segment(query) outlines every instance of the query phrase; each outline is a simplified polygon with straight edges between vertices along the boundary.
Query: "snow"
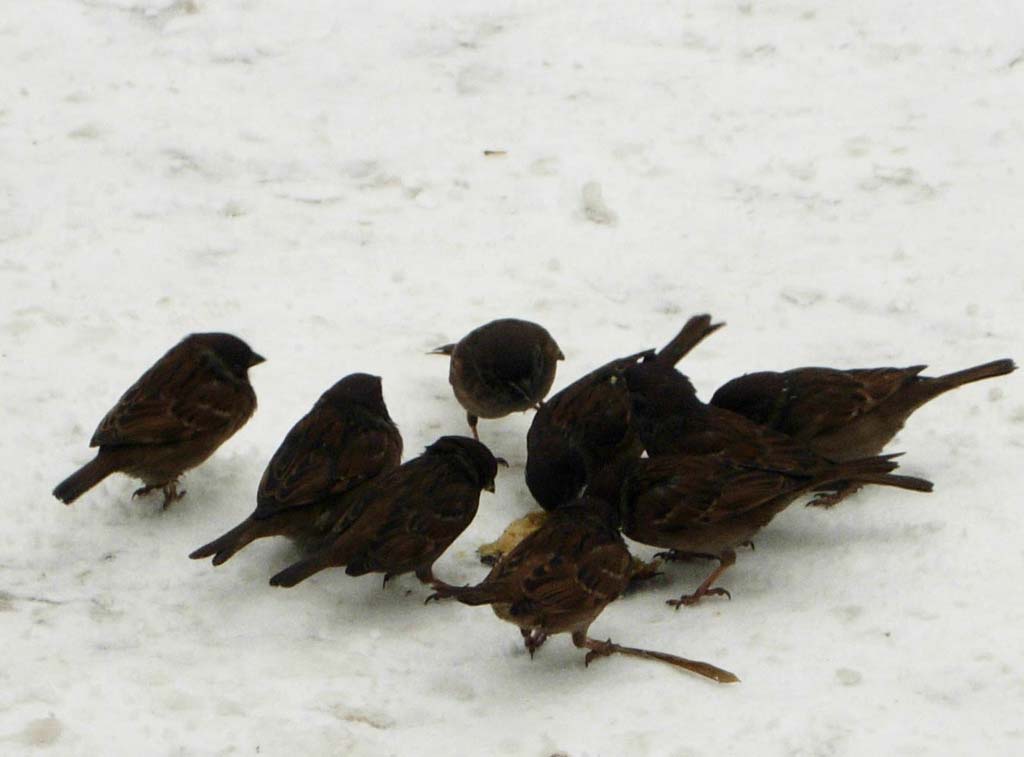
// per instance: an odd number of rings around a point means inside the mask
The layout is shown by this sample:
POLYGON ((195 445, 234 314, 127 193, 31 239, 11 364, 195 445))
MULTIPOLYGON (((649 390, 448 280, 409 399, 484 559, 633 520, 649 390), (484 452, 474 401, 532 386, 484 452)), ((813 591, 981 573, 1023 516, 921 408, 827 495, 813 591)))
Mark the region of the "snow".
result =
MULTIPOLYGON (((442 359, 423 354, 498 316, 528 317, 550 329, 565 353, 555 390, 606 359, 666 342, 690 314, 707 311, 729 323, 682 364, 704 396, 743 371, 815 364, 850 366, 930 364, 936 373, 1020 353, 1024 126, 1022 10, 1018 2, 657 2, 274 2, 263 0, 37 0, 5 3, 0 18, 0 309, 5 529, 0 536, 0 751, 11 754, 304 754, 718 755, 1005 754, 1024 749, 1019 473, 1024 421, 1020 374, 964 388, 921 410, 890 448, 907 451, 902 471, 934 479, 935 494, 869 489, 830 513, 792 507, 771 525, 722 580, 734 596, 674 612, 662 601, 697 585, 705 565, 671 566, 668 577, 608 607, 592 635, 706 660, 739 674, 742 684, 723 687, 654 663, 615 657, 583 669, 582 654, 558 636, 530 661, 515 630, 482 608, 422 605, 427 591, 407 576, 388 586, 330 571, 288 591, 265 582, 298 554, 283 540, 258 541, 219 569, 185 556, 250 513, 261 471, 287 430, 338 377, 357 370, 378 373, 411 457, 440 434, 466 432, 442 359), (136 482, 116 475, 67 509, 50 496, 51 487, 85 460, 93 427, 129 383, 186 332, 227 329, 269 358, 252 372, 261 407, 246 427, 184 481, 189 495, 164 514, 157 498, 131 501, 136 482)), ((532 507, 522 477, 528 414, 480 424, 482 439, 511 462, 474 523, 437 565, 438 576, 461 583, 484 576, 473 550, 532 507)))

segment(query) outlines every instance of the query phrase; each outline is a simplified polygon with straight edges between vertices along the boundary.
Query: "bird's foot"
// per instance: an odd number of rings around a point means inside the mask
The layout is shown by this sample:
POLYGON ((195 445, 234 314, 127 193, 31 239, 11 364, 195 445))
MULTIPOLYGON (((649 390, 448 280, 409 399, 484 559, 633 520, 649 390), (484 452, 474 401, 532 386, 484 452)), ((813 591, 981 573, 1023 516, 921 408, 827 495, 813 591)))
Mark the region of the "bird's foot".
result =
POLYGON ((684 595, 677 599, 667 600, 666 604, 673 607, 677 610, 682 606, 691 606, 697 603, 704 597, 710 595, 717 595, 724 596, 731 599, 731 595, 726 589, 719 587, 711 587, 706 589, 697 591, 692 594, 684 595))
POLYGON ((718 567, 707 576, 693 594, 685 595, 675 600, 667 600, 667 604, 678 610, 683 605, 689 606, 697 603, 706 595, 721 595, 731 599, 731 594, 723 588, 712 586, 724 572, 736 562, 735 552, 731 547, 722 551, 719 555, 715 556, 719 561, 718 567))
POLYGON ((585 667, 588 667, 591 662, 601 657, 606 657, 614 654, 617 650, 617 645, 613 644, 610 638, 603 642, 589 639, 587 646, 589 650, 584 659, 585 667))
POLYGON ((145 496, 158 489, 162 491, 164 498, 162 505, 162 509, 166 510, 170 504, 184 497, 187 492, 184 490, 178 491, 177 486, 177 481, 173 481, 163 484, 146 485, 134 491, 132 495, 132 499, 145 496))
POLYGON ((173 481, 161 488, 164 496, 164 500, 162 504, 162 509, 166 510, 170 504, 183 498, 188 493, 184 490, 178 491, 176 481, 173 481))
POLYGON ((807 503, 807 507, 818 507, 827 509, 833 507, 844 499, 845 495, 841 492, 826 494, 818 494, 811 500, 807 503))
POLYGON ((162 488, 158 485, 146 485, 135 490, 132 495, 133 499, 147 495, 155 489, 162 488))
POLYGON ((819 507, 828 509, 836 505, 859 490, 861 486, 857 484, 848 484, 842 485, 834 491, 826 493, 822 492, 816 494, 807 504, 808 507, 819 507))
POLYGON ((437 599, 448 598, 461 588, 448 583, 434 576, 432 570, 432 565, 415 570, 415 575, 420 582, 430 587, 435 592, 431 596, 437 599))

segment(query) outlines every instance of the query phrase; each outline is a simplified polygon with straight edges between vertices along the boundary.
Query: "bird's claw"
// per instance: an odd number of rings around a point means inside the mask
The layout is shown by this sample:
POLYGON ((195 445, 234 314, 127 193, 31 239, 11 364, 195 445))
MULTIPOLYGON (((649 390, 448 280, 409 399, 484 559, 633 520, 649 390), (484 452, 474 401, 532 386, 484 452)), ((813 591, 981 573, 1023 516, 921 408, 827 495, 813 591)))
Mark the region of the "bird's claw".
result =
POLYGON ((807 503, 806 507, 818 507, 828 509, 833 507, 843 499, 843 496, 835 493, 831 494, 818 494, 807 503))
POLYGON ((720 587, 713 587, 701 592, 697 592, 690 595, 684 595, 678 599, 667 600, 666 604, 673 607, 677 610, 682 606, 691 606, 699 602, 702 597, 709 595, 715 595, 724 596, 731 600, 731 595, 729 591, 720 587))
POLYGON ((596 659, 603 657, 610 656, 613 652, 611 639, 609 638, 599 646, 595 646, 589 650, 584 659, 585 667, 589 667, 589 664, 596 659))
POLYGON ((158 489, 162 490, 164 497, 162 508, 166 510, 171 503, 184 497, 188 492, 184 490, 178 491, 176 481, 171 483, 162 485, 146 485, 135 490, 132 494, 132 499, 145 496, 158 489))
POLYGON ((164 487, 164 500, 162 504, 162 509, 166 510, 170 504, 183 498, 187 493, 186 489, 179 492, 173 484, 169 487, 164 487))

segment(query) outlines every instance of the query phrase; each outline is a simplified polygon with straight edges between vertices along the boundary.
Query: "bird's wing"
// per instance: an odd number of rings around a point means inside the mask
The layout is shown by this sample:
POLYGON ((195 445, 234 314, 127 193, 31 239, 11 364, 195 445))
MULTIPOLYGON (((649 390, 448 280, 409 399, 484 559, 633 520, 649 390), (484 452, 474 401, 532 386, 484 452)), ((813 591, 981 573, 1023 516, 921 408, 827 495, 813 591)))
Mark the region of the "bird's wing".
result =
POLYGON ((807 484, 807 477, 796 478, 776 471, 736 464, 713 455, 700 456, 665 456, 641 461, 627 484, 629 501, 635 519, 648 523, 660 530, 667 530, 712 525, 757 508, 781 495, 797 492, 807 484))
POLYGON ((186 344, 179 344, 152 366, 121 398, 100 423, 90 442, 91 446, 163 444, 183 441, 207 434, 219 432, 238 422, 240 403, 244 404, 250 414, 255 407, 255 397, 249 385, 233 377, 213 351, 186 344))
POLYGON ((926 366, 921 365, 904 368, 882 368, 843 370, 815 367, 800 368, 780 373, 756 373, 737 378, 720 388, 711 403, 733 410, 800 440, 810 440, 842 428, 873 411, 882 403, 913 381, 926 366))
POLYGON ((443 551, 465 528, 475 514, 480 490, 461 480, 452 478, 450 466, 422 456, 366 484, 366 494, 355 494, 355 500, 332 531, 327 547, 335 554, 336 564, 349 564, 352 574, 434 559, 434 552, 443 551))
POLYGON ((266 468, 260 484, 257 499, 257 516, 268 515, 287 508, 306 505, 329 496, 343 494, 363 482, 397 466, 401 453, 401 440, 396 430, 385 422, 372 426, 351 413, 338 412, 332 406, 317 406, 292 428, 266 468))
POLYGON ((595 521, 591 515, 558 510, 540 528, 530 534, 496 564, 487 577, 477 586, 446 588, 443 593, 467 604, 507 604, 511 615, 524 627, 558 627, 567 619, 585 622, 622 593, 628 583, 631 557, 618 532, 595 521))

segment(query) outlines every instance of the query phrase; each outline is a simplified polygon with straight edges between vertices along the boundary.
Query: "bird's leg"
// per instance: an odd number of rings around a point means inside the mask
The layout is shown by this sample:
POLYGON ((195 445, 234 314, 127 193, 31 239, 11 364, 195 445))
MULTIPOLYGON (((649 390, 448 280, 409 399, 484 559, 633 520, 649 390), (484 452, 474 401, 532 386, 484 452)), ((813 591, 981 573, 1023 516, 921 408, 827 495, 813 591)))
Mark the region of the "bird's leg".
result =
MULTIPOLYGON (((432 572, 432 565, 427 566, 416 569, 415 574, 417 578, 421 582, 442 593, 446 590, 454 590, 458 588, 435 577, 432 572)), ((435 596, 431 594, 431 599, 435 596)))
POLYGON ((176 479, 161 487, 164 495, 164 500, 162 504, 162 509, 166 510, 170 504, 184 497, 187 492, 184 490, 178 491, 176 479))
POLYGON ((160 489, 164 495, 164 500, 161 508, 166 509, 170 503, 182 498, 186 493, 184 490, 180 492, 177 491, 177 481, 173 480, 169 482, 158 484, 148 484, 134 491, 132 495, 133 499, 139 497, 145 496, 154 491, 160 489))
POLYGON ((732 683, 740 681, 735 675, 708 663, 692 660, 665 653, 624 646, 613 643, 610 639, 603 641, 589 638, 585 630, 573 632, 572 639, 575 646, 589 650, 585 658, 585 665, 587 666, 596 658, 618 654, 661 661, 690 671, 721 683, 732 683))
POLYGON ((132 495, 133 499, 147 495, 154 490, 162 487, 162 485, 146 485, 135 490, 132 495))
POLYGON ((589 667, 590 663, 597 658, 609 656, 616 652, 616 645, 612 643, 610 639, 603 641, 592 639, 588 636, 585 631, 577 631, 572 633, 572 640, 574 645, 579 648, 584 648, 589 650, 584 659, 585 667, 589 667))
POLYGON ((479 418, 477 416, 467 412, 467 420, 471 430, 474 439, 479 441, 477 426, 479 418))
POLYGON ((857 492, 862 488, 862 484, 851 482, 839 482, 839 485, 830 493, 819 493, 806 505, 815 507, 830 508, 841 502, 841 501, 857 492))
POLYGON ((712 586, 722 573, 735 563, 736 557, 734 550, 730 548, 723 551, 718 557, 720 564, 700 585, 693 594, 682 596, 678 599, 665 602, 678 610, 680 606, 696 604, 705 595, 722 595, 731 599, 730 593, 723 588, 712 586))

